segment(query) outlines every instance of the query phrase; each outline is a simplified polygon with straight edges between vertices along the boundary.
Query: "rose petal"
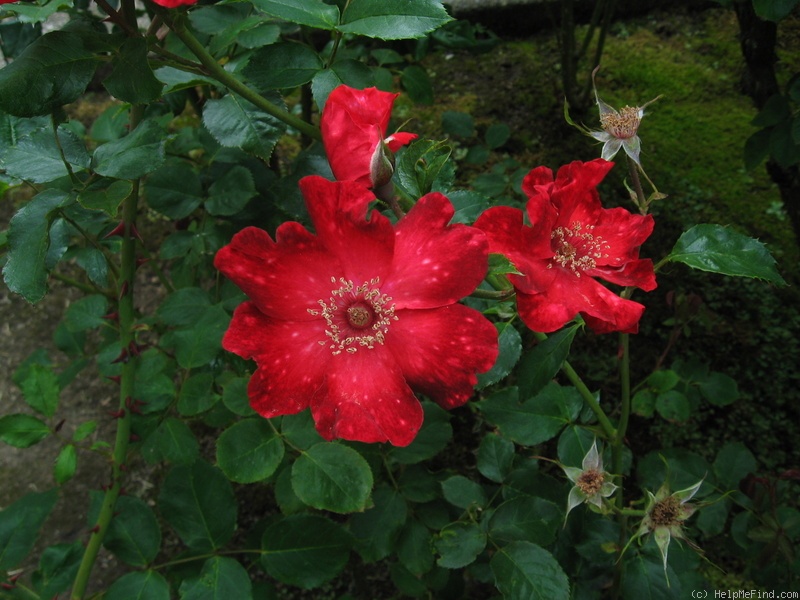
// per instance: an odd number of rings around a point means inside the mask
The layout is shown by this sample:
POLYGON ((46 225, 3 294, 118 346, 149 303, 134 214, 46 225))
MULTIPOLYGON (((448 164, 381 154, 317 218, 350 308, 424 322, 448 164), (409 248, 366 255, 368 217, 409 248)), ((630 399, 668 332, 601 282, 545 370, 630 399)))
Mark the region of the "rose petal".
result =
POLYGON ((244 302, 236 310, 222 343, 225 349, 246 359, 255 358, 258 368, 247 386, 252 408, 265 417, 296 413, 306 408, 318 390, 324 386, 327 366, 333 356, 328 346, 322 318, 317 322, 294 322, 273 320, 260 312, 253 302, 244 302))
POLYGON ((253 227, 246 228, 236 234, 228 245, 218 251, 214 260, 215 267, 235 283, 258 307, 265 314, 278 319, 298 321, 313 319, 308 310, 319 309, 318 300, 329 298, 331 289, 330 279, 341 277, 344 272, 336 259, 332 257, 318 239, 307 231, 299 223, 289 222, 281 225, 276 233, 277 243, 263 230, 253 227))
POLYGON ((639 247, 652 233, 654 226, 654 221, 652 215, 639 215, 633 214, 623 208, 602 210, 596 222, 594 233, 610 246, 606 251, 607 257, 598 260, 598 265, 606 265, 617 266, 626 261, 638 258, 639 247))
POLYGON ((382 291, 392 297, 398 308, 432 308, 453 303, 472 292, 478 286, 485 275, 488 267, 488 243, 483 232, 475 228, 459 224, 448 225, 455 211, 449 200, 441 194, 433 193, 423 197, 397 224, 392 273, 382 291))
POLYGON ((401 147, 406 145, 417 138, 417 134, 405 132, 397 132, 387 137, 385 141, 390 151, 397 152, 401 147))
POLYGON ((377 346, 373 349, 359 348, 355 353, 336 356, 329 364, 326 392, 317 395, 312 402, 311 407, 317 430, 325 440, 339 438, 370 443, 387 441, 397 446, 407 446, 414 438, 422 425, 423 409, 404 379, 403 374, 391 354, 382 346, 377 346))
POLYGON ((394 356, 411 388, 430 397, 444 408, 451 408, 465 404, 473 394, 473 387, 477 381, 476 373, 488 371, 495 363, 498 353, 497 330, 480 312, 460 304, 454 304, 448 307, 426 310, 403 310, 397 312, 398 320, 392 324, 386 339, 386 344, 394 356))
POLYGON ((586 274, 595 277, 600 277, 609 282, 624 286, 635 286, 645 291, 651 291, 657 287, 657 283, 651 259, 639 259, 627 262, 623 267, 619 269, 600 267, 586 271, 586 274))
POLYGON ((328 251, 330 258, 337 258, 343 269, 345 278, 358 285, 376 278, 386 281, 393 255, 395 235, 391 222, 377 211, 373 211, 368 222, 366 218, 367 206, 375 198, 369 191, 353 181, 332 182, 318 176, 309 176, 300 180, 300 188, 306 200, 307 206, 318 237, 328 251))

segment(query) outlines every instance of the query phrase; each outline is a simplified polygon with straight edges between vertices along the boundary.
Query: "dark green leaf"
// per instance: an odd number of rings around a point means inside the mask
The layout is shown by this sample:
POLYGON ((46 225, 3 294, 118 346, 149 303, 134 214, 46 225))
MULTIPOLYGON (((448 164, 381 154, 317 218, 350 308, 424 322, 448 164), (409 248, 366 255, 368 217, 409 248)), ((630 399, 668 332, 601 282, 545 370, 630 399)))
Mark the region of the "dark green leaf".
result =
POLYGON ((448 525, 440 531, 434 542, 436 550, 441 555, 437 560, 437 565, 450 569, 460 569, 474 562, 477 557, 485 549, 487 542, 487 535, 477 523, 456 522, 448 525))
POLYGON ((90 160, 84 144, 76 134, 62 126, 58 128, 58 145, 51 127, 42 129, 19 140, 15 146, 8 149, 5 153, 3 164, 6 173, 17 178, 35 183, 46 183, 69 175, 65 161, 75 173, 88 168, 90 160))
POLYGON ((246 77, 261 90, 271 90, 292 88, 309 82, 319 70, 323 69, 323 64, 316 52, 308 46, 294 43, 285 42, 266 46, 255 52, 244 71, 246 77))
POLYGON ((642 389, 635 394, 632 400, 632 409, 634 413, 640 416, 648 418, 653 416, 655 410, 656 396, 650 389, 642 389))
MULTIPOLYGON (((45 21, 55 13, 61 10, 68 9, 73 7, 73 0, 40 0, 37 2, 28 2, 21 4, 11 4, 4 6, 4 10, 15 13, 19 18, 19 23, 40 23, 45 21)), ((7 41, 4 38, 4 47, 7 41)), ((5 31, 2 37, 6 37, 5 31)))
POLYGON ((769 20, 777 22, 788 16, 798 4, 798 0, 753 0, 753 6, 756 13, 761 19, 769 20))
MULTIPOLYGON (((241 377, 233 379, 223 384, 223 394, 222 399, 225 407, 234 414, 241 416, 250 416, 255 414, 255 411, 251 408, 247 392, 248 378, 241 377)), ((319 437, 314 441, 319 441, 319 437)), ((283 424, 286 418, 284 416, 283 424)))
POLYGON ((702 532, 705 537, 710 537, 723 534, 727 520, 731 502, 727 499, 717 499, 716 501, 702 507, 694 523, 698 529, 702 532))
POLYGON ((312 92, 317 106, 322 110, 331 91, 340 85, 345 85, 357 89, 364 89, 375 85, 375 80, 373 70, 363 63, 353 59, 339 60, 330 67, 320 71, 315 75, 312 81, 312 92))
POLYGON ((198 577, 184 580, 181 584, 179 591, 181 600, 220 600, 225 599, 248 600, 252 599, 252 584, 245 568, 236 559, 218 556, 214 556, 206 560, 198 577))
POLYGON ((485 477, 497 483, 502 483, 503 479, 510 473, 515 455, 515 448, 512 442, 494 433, 490 433, 485 435, 481 441, 478 451, 477 460, 477 467, 480 473, 485 477))
POLYGON ((388 40, 418 38, 452 20, 440 2, 435 0, 395 0, 391 2, 383 2, 372 0, 350 0, 342 17, 342 22, 338 29, 344 32, 388 40))
POLYGON ((367 505, 373 483, 372 473, 368 464, 360 454, 351 448, 335 443, 322 442, 310 448, 297 459, 292 469, 292 485, 297 496, 305 503, 318 509, 342 513, 363 511, 367 505))
POLYGON ((355 538, 356 549, 365 562, 374 562, 386 558, 391 552, 400 530, 406 521, 407 513, 407 506, 405 501, 399 493, 388 487, 382 486, 375 489, 373 496, 373 507, 361 513, 357 513, 350 519, 350 530, 355 538))
POLYGON ((433 457, 443 450, 453 436, 453 429, 449 422, 450 417, 447 412, 436 404, 431 402, 422 402, 425 414, 422 427, 411 444, 405 447, 392 447, 390 452, 393 460, 403 464, 414 464, 433 457))
POLYGON ((180 366, 187 369, 196 368, 204 365, 211 361, 221 350, 221 340, 230 320, 230 316, 226 313, 222 306, 218 304, 205 309, 191 328, 177 330, 169 335, 169 344, 174 345, 176 358, 180 366))
POLYGON ((722 373, 716 372, 711 372, 708 376, 698 382, 700 391, 705 398, 712 404, 718 406, 726 406, 736 401, 739 397, 738 385, 734 379, 722 373))
POLYGON ((551 335, 545 340, 539 343, 521 359, 519 381, 520 397, 527 398, 536 394, 555 377, 569 353, 571 345, 579 326, 571 325, 551 335))
POLYGON ((539 546, 530 542, 518 541, 509 544, 499 549, 490 561, 490 566, 495 578, 495 584, 506 600, 568 600, 570 596, 569 582, 560 565, 551 554, 539 546))
POLYGON ((217 440, 216 451, 217 461, 220 467, 230 480, 240 483, 251 483, 265 479, 273 474, 280 464, 284 455, 284 444, 281 438, 276 435, 268 420, 257 417, 238 422, 224 431, 217 440))
POLYGON ((26 414, 10 414, 0 417, 0 440, 12 446, 20 448, 27 448, 37 443, 49 435, 51 431, 44 422, 37 418, 26 414))
POLYGON ((75 430, 72 437, 73 441, 77 442, 81 441, 85 439, 94 432, 97 428, 97 421, 88 421, 79 425, 75 430))
POLYGON ((81 331, 98 327, 103 326, 106 322, 102 317, 108 312, 108 303, 106 297, 101 295, 90 295, 79 299, 69 305, 64 316, 64 321, 68 329, 72 331, 81 331))
POLYGON ((32 550, 38 535, 39 529, 48 517, 58 498, 58 492, 55 488, 44 493, 31 492, 0 511, 0 572, 6 572, 17 566, 32 550))
POLYGON ((34 572, 31 579, 34 587, 43 598, 55 597, 66 590, 72 583, 77 573, 84 551, 83 545, 78 541, 71 544, 60 544, 49 546, 42 552, 38 570, 34 572))
MULTIPOLYGON (((276 118, 262 111, 248 101, 233 94, 229 94, 218 100, 207 100, 203 110, 203 123, 219 143, 226 147, 239 148, 268 162, 276 143, 287 128, 276 118)), ((280 98, 269 97, 277 104, 284 104, 280 98)))
POLYGON ((177 69, 173 67, 165 66, 155 70, 154 74, 159 81, 163 82, 166 86, 163 91, 164 94, 204 85, 209 86, 216 86, 220 84, 217 81, 211 78, 177 69))
POLYGON ((110 141, 123 137, 127 131, 130 120, 130 109, 129 105, 121 104, 113 104, 100 114, 91 126, 90 135, 91 139, 99 143, 110 141))
POLYGON ((545 546, 555 541, 556 536, 563 523, 563 512, 553 503, 541 498, 525 495, 519 495, 499 505, 491 518, 489 525, 489 533, 492 540, 505 542, 522 541, 532 542, 545 546))
POLYGON ((445 480, 441 484, 444 498, 453 505, 459 508, 466 509, 472 506, 482 508, 486 505, 487 499, 483 488, 477 483, 461 475, 454 475, 445 480))
POLYGON ((168 461, 180 464, 190 464, 199 456, 199 443, 185 421, 172 417, 166 417, 158 426, 143 442, 141 450, 144 457, 150 462, 168 461))
POLYGON ((513 369, 519 359, 521 353, 522 347, 520 334, 516 330, 510 323, 494 323, 498 331, 499 355, 494 366, 487 373, 478 374, 478 388, 480 389, 496 383, 506 377, 513 369))
POLYGON ((234 215, 241 211, 251 199, 257 195, 253 175, 249 169, 241 165, 234 165, 231 169, 213 182, 209 189, 209 196, 205 204, 208 213, 217 216, 229 216, 234 215))
POLYGON ((468 224, 473 223, 484 210, 489 207, 489 200, 484 196, 472 191, 466 190, 458 190, 447 194, 456 211, 454 217, 450 222, 468 224))
POLYGON ((290 516, 270 525, 263 533, 261 562, 271 576, 282 582, 308 589, 317 587, 339 574, 348 562, 351 539, 339 525, 322 516, 307 514, 290 516))
POLYGON ((557 454, 560 462, 567 466, 580 467, 584 458, 590 449, 596 438, 595 434, 585 427, 572 424, 566 427, 559 437, 557 449, 557 454))
POLYGON ((46 417, 53 417, 57 409, 59 402, 60 388, 57 376, 50 365, 33 364, 24 370, 23 379, 18 383, 27 404, 36 411, 46 417))
POLYGON ((721 448, 713 464, 713 469, 722 490, 737 490, 741 480, 749 474, 757 471, 758 463, 751 451, 741 442, 730 442, 721 448))
POLYGON ((428 572, 433 567, 435 558, 432 548, 432 537, 430 532, 422 523, 415 519, 409 519, 399 536, 397 547, 397 555, 402 565, 415 575, 420 576, 428 572))
POLYGON ((84 47, 81 36, 65 31, 53 31, 39 38, 29 46, 10 64, 0 70, 0 108, 9 114, 24 117, 48 114, 64 105, 75 101, 84 91, 91 80, 98 62, 93 53, 84 47))
POLYGON ((166 141, 162 127, 153 120, 144 120, 130 133, 121 139, 108 142, 98 147, 95 151, 93 159, 95 171, 99 174, 120 179, 136 179, 159 168, 165 161, 165 145, 166 141))
POLYGON ((771 129, 769 141, 769 153, 781 167, 788 168, 800 162, 800 145, 795 140, 792 134, 792 126, 791 119, 789 118, 771 129))
POLYGON ((147 59, 148 47, 146 39, 142 37, 129 37, 121 46, 118 54, 114 55, 112 62, 112 72, 104 79, 103 84, 110 94, 123 101, 133 104, 144 104, 152 102, 160 96, 164 84, 155 77, 147 59))
POLYGON ((704 224, 694 226, 680 237, 667 259, 676 262, 680 262, 696 269, 733 276, 739 276, 763 279, 774 284, 782 285, 786 283, 775 268, 775 261, 766 248, 761 242, 719 225, 704 224))
POLYGON ((130 195, 133 189, 133 184, 129 181, 117 180, 114 181, 104 180, 97 185, 79 192, 77 200, 84 208, 92 210, 102 210, 108 215, 113 218, 117 213, 119 205, 130 195))
POLYGON ((433 104, 433 87, 429 75, 425 69, 417 65, 410 65, 401 72, 401 82, 405 90, 412 101, 418 104, 430 105, 433 104))
POLYGON ((680 582, 672 569, 668 566, 667 575, 664 571, 663 563, 654 557, 646 555, 640 552, 627 553, 624 562, 624 573, 622 589, 623 599, 628 600, 671 600, 681 597, 680 582))
POLYGON ((204 372, 191 375, 188 379, 185 380, 179 392, 177 408, 179 413, 184 416, 194 416, 202 413, 208 410, 219 400, 219 396, 214 392, 213 388, 214 378, 212 373, 208 372, 204 372))
POLYGON ((162 303, 156 311, 157 316, 164 324, 172 326, 185 327, 189 326, 198 320, 211 305, 208 293, 200 288, 194 287, 185 287, 172 292, 162 303))
POLYGON ((664 419, 674 422, 686 422, 691 416, 691 405, 685 395, 676 390, 670 390, 657 396, 655 406, 656 410, 664 419))
POLYGON ((130 600, 170 600, 170 590, 169 585, 162 575, 155 571, 134 572, 126 574, 113 583, 106 593, 106 597, 130 600))
POLYGON ((442 127, 445 133, 449 135, 454 135, 465 139, 470 138, 475 134, 474 120, 471 115, 461 112, 449 110, 443 112, 441 117, 442 127))
POLYGON ((791 109, 787 98, 780 94, 773 94, 766 102, 764 106, 756 117, 752 121, 752 125, 763 128, 776 126, 789 117, 791 113, 791 109))
POLYGON ((192 466, 181 465, 174 467, 166 477, 159 496, 158 503, 162 515, 176 531, 186 545, 193 550, 208 552, 220 548, 232 537, 236 524, 237 506, 230 482, 218 469, 198 459, 192 466))
POLYGON ((760 164, 769 154, 769 146, 771 131, 772 130, 768 128, 759 130, 753 134, 745 141, 744 152, 744 161, 746 169, 751 170, 760 164))
POLYGON ((144 566, 152 562, 159 552, 161 545, 161 530, 156 516, 147 503, 140 499, 132 496, 122 496, 117 500, 116 513, 110 525, 103 543, 106 548, 127 564, 134 566, 144 566))
POLYGON ((496 123, 488 126, 485 136, 485 140, 488 147, 492 149, 496 149, 506 143, 510 136, 510 128, 503 123, 496 123))
POLYGON ((66 444, 59 453, 55 461, 54 468, 54 478, 57 484, 61 485, 71 479, 75 474, 77 467, 77 452, 74 444, 66 444))
POLYGON ((668 391, 674 388, 679 383, 680 379, 679 375, 674 370, 659 370, 652 373, 647 379, 647 383, 654 391, 659 393, 668 391))
POLYGON ((263 12, 290 22, 325 30, 334 30, 339 20, 339 9, 335 6, 326 4, 321 0, 254 0, 253 4, 263 12))

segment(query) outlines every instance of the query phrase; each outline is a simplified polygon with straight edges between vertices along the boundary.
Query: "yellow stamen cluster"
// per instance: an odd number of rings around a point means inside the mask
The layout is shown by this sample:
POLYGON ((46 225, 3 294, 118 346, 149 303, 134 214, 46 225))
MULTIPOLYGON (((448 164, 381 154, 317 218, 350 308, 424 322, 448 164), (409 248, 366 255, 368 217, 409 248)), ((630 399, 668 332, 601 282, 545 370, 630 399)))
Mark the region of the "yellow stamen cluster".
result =
POLYGON ((600 115, 601 125, 606 132, 619 139, 627 139, 636 135, 641 119, 641 108, 635 107, 625 106, 617 112, 605 112, 600 115))
POLYGON ((569 227, 556 227, 551 234, 551 238, 554 242, 554 251, 553 262, 547 266, 551 268, 553 263, 570 270, 579 278, 582 271, 595 268, 597 264, 597 259, 609 257, 602 251, 611 248, 602 238, 593 234, 594 225, 585 226, 576 221, 569 227))

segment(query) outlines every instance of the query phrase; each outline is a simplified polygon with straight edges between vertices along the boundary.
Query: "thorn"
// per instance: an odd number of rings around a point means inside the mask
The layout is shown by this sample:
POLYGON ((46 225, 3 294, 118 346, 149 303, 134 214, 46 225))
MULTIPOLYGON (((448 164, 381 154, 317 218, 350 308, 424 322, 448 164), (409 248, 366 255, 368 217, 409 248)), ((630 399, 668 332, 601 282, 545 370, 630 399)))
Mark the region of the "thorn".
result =
POLYGON ((136 261, 136 268, 138 268, 152 259, 148 258, 137 258, 136 261))
POLYGON ((122 349, 118 357, 112 361, 111 360, 111 364, 122 363, 127 363, 129 359, 129 354, 127 349, 122 349))
POLYGON ((15 589, 16 586, 10 583, 8 583, 2 582, 4 583, 0 583, 0 588, 4 589, 5 590, 11 590, 15 589))
POLYGON ((135 224, 136 223, 131 223, 130 228, 130 232, 133 237, 137 238, 140 242, 144 243, 143 239, 138 230, 135 224))
POLYGON ((93 534, 99 533, 100 529, 99 525, 96 525, 90 529, 90 533, 93 534))
POLYGON ((117 411, 111 411, 108 413, 112 418, 116 419, 123 418, 126 414, 124 409, 121 409, 117 411))
POLYGON ((118 384, 119 386, 121 379, 121 375, 116 375, 112 376, 107 376, 106 379, 107 379, 118 384))
POLYGON ((103 239, 107 239, 111 237, 118 236, 124 237, 125 231, 125 222, 121 222, 105 235, 104 234, 103 239))
POLYGON ((133 357, 139 356, 140 352, 140 348, 135 341, 131 341, 128 346, 127 350, 130 356, 135 356, 133 357))
POLYGON ((66 421, 66 419, 61 419, 57 425, 55 427, 55 432, 59 432, 65 423, 66 421))
POLYGON ((118 321, 119 319, 119 313, 117 312, 112 312, 100 317, 104 319, 112 321, 118 321))
POLYGON ((134 434, 130 434, 129 438, 129 442, 136 442, 140 440, 140 438, 138 435, 134 434))
POLYGON ((121 299, 128 294, 129 290, 129 286, 128 281, 124 281, 121 286, 120 289, 119 295, 119 299, 121 299))

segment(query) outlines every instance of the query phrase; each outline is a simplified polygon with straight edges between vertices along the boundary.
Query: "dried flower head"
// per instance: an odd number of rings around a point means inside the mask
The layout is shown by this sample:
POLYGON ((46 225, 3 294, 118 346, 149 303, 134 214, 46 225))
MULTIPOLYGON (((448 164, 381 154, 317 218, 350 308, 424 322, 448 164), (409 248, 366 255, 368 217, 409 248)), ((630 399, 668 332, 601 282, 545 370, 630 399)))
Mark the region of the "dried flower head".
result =
POLYGON ((567 476, 574 485, 570 491, 568 498, 567 514, 579 504, 586 503, 597 510, 605 511, 605 499, 611 496, 618 487, 611 482, 612 476, 604 471, 602 458, 597 448, 595 440, 583 460, 581 469, 571 467, 561 466, 567 476))

